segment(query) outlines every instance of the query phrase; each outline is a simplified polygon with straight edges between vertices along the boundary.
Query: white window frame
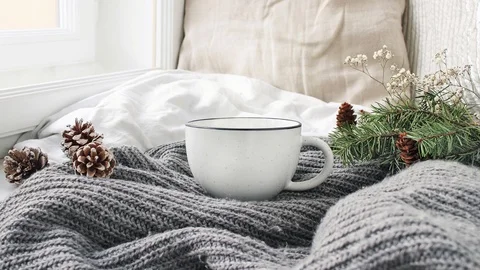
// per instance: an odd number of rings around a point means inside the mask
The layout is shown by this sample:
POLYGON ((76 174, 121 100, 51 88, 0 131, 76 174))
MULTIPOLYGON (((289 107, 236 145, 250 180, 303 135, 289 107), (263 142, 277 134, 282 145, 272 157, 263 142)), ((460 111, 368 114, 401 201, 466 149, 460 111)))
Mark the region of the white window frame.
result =
POLYGON ((0 37, 0 72, 67 65, 89 63, 95 61, 95 20, 91 20, 96 17, 97 0, 58 0, 59 27, 50 29, 10 30, 0 30, 0 37), (68 53, 72 50, 76 50, 76 54, 68 53))
POLYGON ((155 41, 156 53, 155 58, 156 66, 161 68, 168 69, 177 67, 179 52, 184 33, 183 32, 184 6, 185 5, 184 0, 154 0, 155 9, 156 9, 155 27, 156 37, 155 41))
POLYGON ((76 38, 76 31, 78 30, 77 21, 77 17, 78 5, 77 1, 67 0, 58 0, 58 5, 59 25, 57 28, 45 29, 36 29, 14 30, 0 30, 0 45, 24 43, 33 43, 49 41, 55 41, 76 38))

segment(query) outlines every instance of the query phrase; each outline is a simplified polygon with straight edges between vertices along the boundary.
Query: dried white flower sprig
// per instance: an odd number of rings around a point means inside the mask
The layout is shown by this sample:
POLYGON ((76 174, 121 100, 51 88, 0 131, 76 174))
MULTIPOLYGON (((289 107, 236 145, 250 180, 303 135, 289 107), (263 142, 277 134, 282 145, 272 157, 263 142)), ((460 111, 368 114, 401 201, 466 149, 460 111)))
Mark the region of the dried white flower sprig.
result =
MULTIPOLYGON (((367 75, 375 81, 381 84, 391 96, 398 98, 404 98, 404 95, 409 94, 413 98, 415 93, 420 94, 424 94, 433 91, 438 92, 437 99, 447 100, 452 103, 457 103, 461 101, 464 96, 464 92, 468 91, 480 99, 480 94, 473 81, 471 74, 471 65, 449 67, 447 64, 447 50, 436 53, 433 61, 438 64, 439 70, 420 79, 416 74, 406 69, 395 64, 390 65, 391 76, 387 82, 385 80, 385 71, 388 63, 394 55, 385 44, 381 49, 373 53, 373 59, 377 61, 381 66, 383 71, 382 78, 378 79, 371 75, 368 69, 368 57, 364 54, 359 54, 355 57, 347 56, 344 63, 357 70, 367 75)), ((479 104, 469 104, 468 105, 476 106, 479 104)))
POLYGON ((364 54, 358 54, 356 57, 346 56, 344 63, 357 70, 367 75, 375 81, 382 85, 387 91, 389 93, 395 96, 408 92, 409 87, 419 79, 414 74, 402 67, 399 67, 395 64, 391 65, 389 69, 393 73, 389 81, 385 83, 385 71, 388 63, 394 56, 393 52, 385 45, 382 48, 374 52, 372 58, 378 62, 382 68, 382 78, 378 79, 371 75, 370 71, 368 69, 368 57, 364 54))
MULTIPOLYGON (((462 67, 456 66, 450 68, 447 64, 447 50, 444 50, 436 54, 433 60, 438 66, 439 70, 434 73, 425 75, 422 81, 421 81, 416 85, 419 91, 423 91, 423 94, 433 91, 440 92, 439 97, 436 99, 443 98, 454 104, 456 104, 460 102, 464 96, 464 91, 470 92, 480 99, 480 94, 476 88, 471 75, 471 65, 466 65, 462 67)), ((476 104, 466 104, 469 105, 478 105, 476 104)))

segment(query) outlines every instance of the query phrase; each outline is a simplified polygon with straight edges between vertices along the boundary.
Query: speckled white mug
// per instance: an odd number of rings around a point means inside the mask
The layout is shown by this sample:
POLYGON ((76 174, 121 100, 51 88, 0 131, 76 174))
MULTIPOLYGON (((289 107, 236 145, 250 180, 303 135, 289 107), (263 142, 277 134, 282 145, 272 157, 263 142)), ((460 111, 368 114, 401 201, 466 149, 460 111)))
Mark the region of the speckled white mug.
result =
POLYGON ((188 162, 195 179, 208 193, 215 197, 225 197, 240 200, 267 200, 275 196, 283 190, 300 191, 313 188, 321 184, 333 170, 333 154, 328 144, 318 138, 301 136, 301 123, 293 120, 276 118, 254 117, 228 117, 226 118, 216 118, 202 119, 191 121, 186 124, 186 147, 188 162), (311 179, 300 182, 292 182, 291 180, 296 170, 302 145, 310 145, 321 149, 325 156, 325 164, 320 174, 311 179))

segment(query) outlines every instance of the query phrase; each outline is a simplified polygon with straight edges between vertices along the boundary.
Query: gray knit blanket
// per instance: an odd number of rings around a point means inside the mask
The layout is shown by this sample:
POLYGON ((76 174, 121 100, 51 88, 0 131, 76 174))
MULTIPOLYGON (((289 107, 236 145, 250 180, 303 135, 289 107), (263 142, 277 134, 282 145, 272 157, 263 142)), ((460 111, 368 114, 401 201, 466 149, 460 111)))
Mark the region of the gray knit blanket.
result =
MULTIPOLYGON (((155 148, 144 154, 132 146, 112 149, 118 161, 118 165, 111 179, 93 179, 74 175, 69 164, 52 165, 29 178, 13 195, 0 205, 0 269, 453 269, 480 269, 480 170, 452 162, 432 161, 419 163, 391 177, 382 168, 366 164, 345 168, 337 161, 333 173, 323 185, 306 192, 283 192, 271 201, 243 202, 209 197, 194 180, 189 169, 183 142, 155 148)), ((310 148, 304 148, 295 177, 298 181, 309 178, 321 170, 324 158, 320 152, 310 148)))

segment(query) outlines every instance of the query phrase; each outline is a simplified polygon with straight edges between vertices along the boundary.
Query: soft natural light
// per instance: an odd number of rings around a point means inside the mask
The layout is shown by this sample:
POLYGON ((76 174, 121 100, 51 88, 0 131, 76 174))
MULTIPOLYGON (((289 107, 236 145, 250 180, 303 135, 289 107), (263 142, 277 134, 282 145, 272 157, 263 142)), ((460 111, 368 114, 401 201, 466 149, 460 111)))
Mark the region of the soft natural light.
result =
POLYGON ((59 26, 57 13, 58 9, 58 0, 0 0, 0 30, 17 30, 40 29, 47 29, 56 28, 59 26))
POLYGON ((111 73, 153 68, 157 66, 157 55, 156 31, 162 30, 156 24, 162 22, 156 18, 156 11, 163 6, 152 0, 0 0, 0 92, 5 89, 24 86, 111 73))

